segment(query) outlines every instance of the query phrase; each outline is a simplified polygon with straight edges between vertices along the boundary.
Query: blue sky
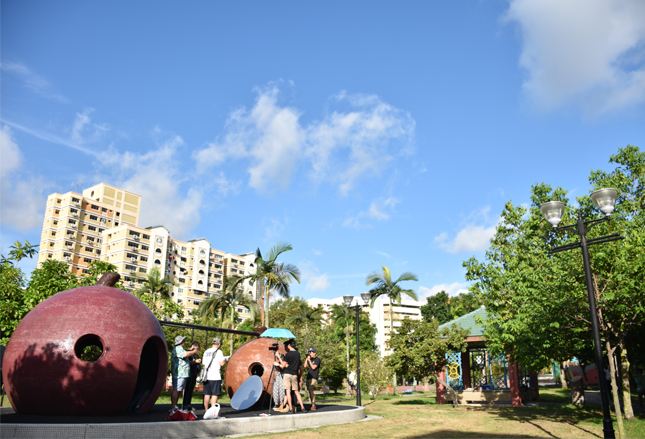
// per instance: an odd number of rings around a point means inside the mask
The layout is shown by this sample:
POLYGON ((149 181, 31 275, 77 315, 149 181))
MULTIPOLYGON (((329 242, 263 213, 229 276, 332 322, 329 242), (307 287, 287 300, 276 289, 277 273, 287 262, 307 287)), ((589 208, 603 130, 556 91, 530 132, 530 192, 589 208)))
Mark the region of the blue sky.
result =
MULTIPOLYGON (((143 195, 141 226, 164 224, 178 240, 206 237, 215 248, 238 254, 267 248, 282 240, 295 247, 282 260, 298 265, 304 276, 292 293, 307 298, 331 298, 365 291, 364 276, 386 264, 396 277, 405 270, 418 274, 419 282, 409 284, 422 298, 443 289, 454 295, 467 287, 461 262, 472 256, 482 258, 505 202, 528 203, 531 184, 544 182, 562 186, 574 195, 587 194, 589 169, 609 169, 608 157, 626 144, 645 146, 645 3, 639 1, 533 0, 436 2, 166 2, 1 1, 1 249, 5 255, 14 239, 39 242, 46 195, 106 182, 143 195)), ((25 260, 20 265, 28 272, 36 263, 25 260)))

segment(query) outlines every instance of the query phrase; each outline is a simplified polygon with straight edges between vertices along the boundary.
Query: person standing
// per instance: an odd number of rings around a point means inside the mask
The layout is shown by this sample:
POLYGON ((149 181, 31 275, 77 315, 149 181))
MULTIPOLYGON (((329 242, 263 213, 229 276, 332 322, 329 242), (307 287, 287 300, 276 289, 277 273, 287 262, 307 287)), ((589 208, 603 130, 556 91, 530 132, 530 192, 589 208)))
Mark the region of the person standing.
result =
POLYGON ((220 348, 221 346, 221 338, 214 338, 212 341, 212 347, 204 352, 202 363, 202 367, 206 367, 206 380, 203 385, 204 403, 204 409, 206 412, 209 408, 209 403, 211 407, 216 404, 221 393, 222 378, 221 373, 221 367, 225 365, 227 360, 225 358, 220 348))
POLYGON ((638 369, 637 376, 635 379, 637 387, 637 391, 638 399, 640 410, 641 412, 645 412, 645 409, 643 405, 643 398, 645 391, 645 379, 643 376, 643 371, 642 369, 638 369))
POLYGON ((356 394, 356 386, 357 382, 356 375, 356 371, 354 370, 353 369, 349 376, 348 384, 350 385, 350 389, 351 395, 355 396, 356 394))
POLYGON ((286 398, 283 383, 283 373, 281 365, 282 356, 283 355, 277 352, 273 355, 275 356, 274 361, 275 377, 272 390, 272 396, 275 404, 274 411, 282 412, 283 413, 289 410, 285 407, 286 403, 286 398))
POLYGON ((179 394, 185 390, 190 374, 190 366, 187 358, 198 352, 199 348, 197 347, 193 347, 188 352, 184 348, 186 336, 177 336, 175 339, 175 346, 172 352, 171 359, 171 370, 172 382, 171 405, 173 409, 178 409, 177 404, 179 398, 179 394))
POLYGON ((292 339, 284 343, 287 353, 281 361, 281 365, 283 368, 283 383, 286 393, 289 410, 287 413, 291 414, 295 413, 292 395, 291 392, 294 391, 298 402, 302 411, 306 413, 300 392, 300 388, 298 376, 300 371, 302 370, 302 364, 299 353, 296 349, 295 340, 292 339))
MULTIPOLYGON (((190 368, 190 373, 183 396, 182 408, 185 410, 193 410, 192 403, 192 398, 194 389, 196 385, 197 376, 199 376, 201 359, 197 358, 194 354, 187 358, 190 368)), ((198 351, 200 348, 200 342, 194 341, 191 345, 191 349, 196 347, 198 351)))
POLYGON ((318 380, 320 369, 321 359, 317 356, 317 352, 315 348, 310 348, 305 362, 304 367, 308 368, 306 380, 306 384, 309 394, 312 405, 311 406, 311 410, 316 410, 315 399, 315 386, 318 382, 318 380))

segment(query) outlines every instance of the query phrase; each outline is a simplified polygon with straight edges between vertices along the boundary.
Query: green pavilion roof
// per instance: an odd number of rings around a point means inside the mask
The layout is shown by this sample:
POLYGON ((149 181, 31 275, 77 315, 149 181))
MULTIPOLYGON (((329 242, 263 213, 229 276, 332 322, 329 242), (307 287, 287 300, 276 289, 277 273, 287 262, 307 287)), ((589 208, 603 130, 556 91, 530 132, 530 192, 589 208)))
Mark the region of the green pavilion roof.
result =
POLYGON ((488 314, 484 306, 482 306, 476 310, 449 322, 443 324, 438 327, 441 329, 448 328, 454 324, 460 326, 464 329, 468 330, 468 337, 482 336, 484 332, 484 328, 483 325, 478 325, 476 319, 478 316, 483 321, 487 320, 488 314))

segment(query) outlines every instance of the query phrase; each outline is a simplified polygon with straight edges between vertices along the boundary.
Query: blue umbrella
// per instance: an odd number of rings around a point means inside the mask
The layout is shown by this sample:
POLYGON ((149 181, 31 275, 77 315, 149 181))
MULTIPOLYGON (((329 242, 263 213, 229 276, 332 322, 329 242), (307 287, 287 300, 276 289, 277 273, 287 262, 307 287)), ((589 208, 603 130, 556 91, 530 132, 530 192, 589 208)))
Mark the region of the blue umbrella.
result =
POLYGON ((296 339, 295 335, 287 329, 279 328, 269 328, 260 335, 260 337, 277 338, 283 338, 296 339))

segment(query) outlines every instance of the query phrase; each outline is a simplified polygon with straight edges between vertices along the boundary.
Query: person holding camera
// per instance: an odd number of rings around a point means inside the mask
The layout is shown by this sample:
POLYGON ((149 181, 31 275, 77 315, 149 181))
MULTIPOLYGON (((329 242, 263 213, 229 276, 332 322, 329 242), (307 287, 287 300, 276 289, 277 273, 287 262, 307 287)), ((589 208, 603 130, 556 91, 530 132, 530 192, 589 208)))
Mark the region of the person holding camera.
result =
POLYGON ((286 393, 289 410, 287 413, 291 414, 295 413, 293 399, 291 392, 294 391, 298 402, 302 411, 306 413, 302 399, 299 391, 301 382, 299 379, 299 374, 301 377, 302 369, 302 364, 299 353, 296 349, 296 344, 294 339, 288 341, 284 343, 287 353, 280 362, 283 369, 283 383, 286 393))
POLYGON ((304 367, 308 368, 306 380, 306 384, 309 394, 312 405, 311 406, 311 410, 316 410, 314 389, 316 384, 318 383, 318 379, 320 370, 321 359, 317 356, 317 352, 315 348, 310 348, 307 355, 304 367))
POLYGON ((199 352, 199 347, 193 345, 190 350, 186 351, 184 347, 186 337, 178 335, 175 339, 175 345, 171 355, 171 367, 172 385, 171 402, 172 410, 180 410, 180 407, 177 407, 177 403, 181 392, 185 391, 190 375, 190 364, 187 358, 199 352))

